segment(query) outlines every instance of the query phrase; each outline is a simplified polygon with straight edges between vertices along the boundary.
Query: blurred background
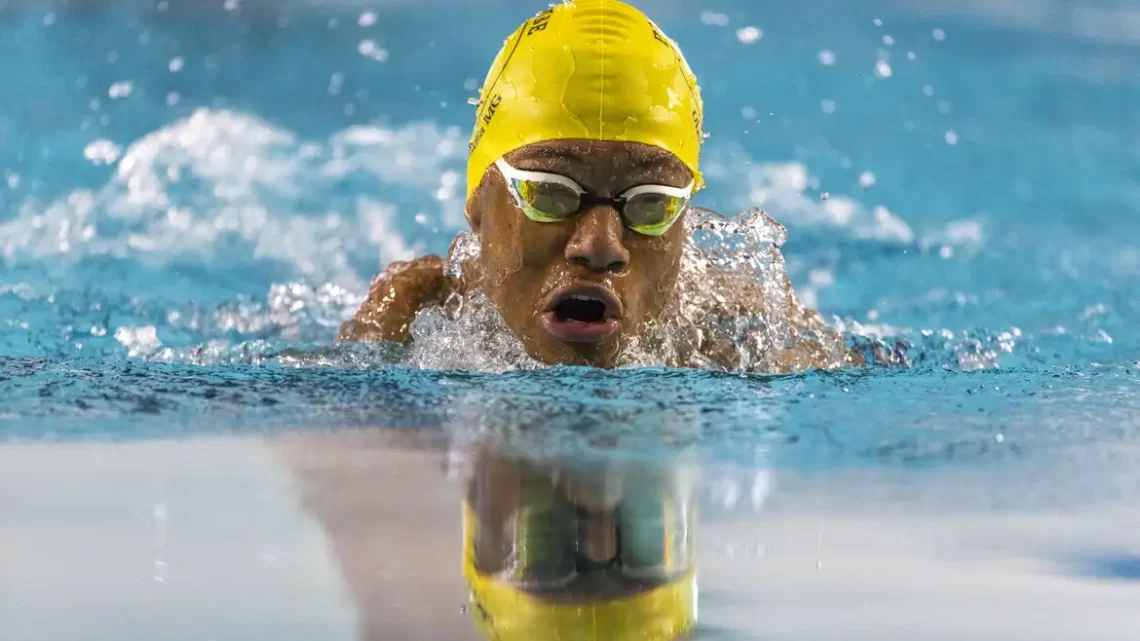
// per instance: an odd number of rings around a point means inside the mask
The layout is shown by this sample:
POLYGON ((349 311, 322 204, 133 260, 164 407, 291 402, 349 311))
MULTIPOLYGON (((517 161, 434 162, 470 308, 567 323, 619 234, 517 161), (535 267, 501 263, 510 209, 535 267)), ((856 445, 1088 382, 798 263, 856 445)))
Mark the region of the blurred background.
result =
MULTIPOLYGON (((475 95, 503 38, 546 3, 265 0, 0 0, 0 54, 6 77, 0 89, 0 308, 8 325, 0 335, 3 352, 60 356, 156 354, 178 361, 187 349, 212 341, 330 342, 336 324, 355 306, 372 275, 390 260, 444 250, 462 225, 463 169, 475 95)), ((1140 253, 1129 239, 1140 237, 1138 133, 1132 108, 1140 94, 1140 10, 1125 2, 1070 0, 804 2, 769 4, 732 0, 711 3, 647 0, 639 4, 682 47, 700 80, 707 111, 704 159, 711 184, 699 203, 729 214, 759 204, 789 228, 788 267, 804 301, 864 332, 890 335, 950 332, 952 346, 937 359, 965 369, 1005 364, 1134 358, 1138 342, 1124 331, 1137 316, 1134 298, 1140 253)))

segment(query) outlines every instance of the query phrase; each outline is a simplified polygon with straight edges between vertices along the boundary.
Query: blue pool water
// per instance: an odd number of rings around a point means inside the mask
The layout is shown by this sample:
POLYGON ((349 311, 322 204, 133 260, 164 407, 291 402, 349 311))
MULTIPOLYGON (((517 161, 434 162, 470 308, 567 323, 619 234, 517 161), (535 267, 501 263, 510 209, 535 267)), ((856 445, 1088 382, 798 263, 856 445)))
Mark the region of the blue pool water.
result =
MULTIPOLYGON (((602 440, 638 452, 696 448, 719 465, 766 466, 809 476, 850 469, 897 476, 899 488, 937 474, 975 474, 974 494, 1014 505, 1075 505, 1098 496, 1125 505, 1140 496, 1134 479, 1115 476, 1140 438, 1140 240, 1139 15, 1128 3, 1096 0, 794 2, 644 0, 640 5, 681 45, 701 82, 707 108, 703 205, 727 213, 759 205, 789 229, 784 256, 800 297, 846 331, 900 345, 911 366, 777 376, 664 370, 435 371, 395 365, 383 349, 333 347, 333 334, 361 300, 371 276, 390 260, 445 250, 462 224, 462 173, 473 97, 502 38, 543 3, 358 1, 0 0, 0 420, 0 443, 140 442, 370 426, 420 430, 543 427, 543 447, 588 450, 602 440)), ((1115 545, 1058 556, 1055 563, 1087 576, 1135 582, 1136 548, 1115 545)))
POLYGON ((0 50, 6 69, 0 116, 0 287, 3 435, 10 437, 156 435, 175 429, 398 423, 437 426, 459 392, 510 401, 516 384, 533 387, 534 411, 557 410, 574 398, 575 415, 647 423, 683 408, 706 440, 783 437, 782 457, 888 461, 1006 456, 1080 441, 1133 435, 1139 344, 1131 331, 1138 319, 1140 139, 1129 108, 1140 96, 1133 68, 1140 59, 1140 36, 1117 24, 1131 11, 1093 3, 1015 2, 994 10, 981 4, 868 2, 839 12, 812 1, 777 8, 730 1, 697 9, 677 2, 647 2, 645 7, 681 43, 701 79, 708 110, 706 161, 711 185, 700 204, 730 213, 758 204, 789 228, 788 267, 801 298, 850 331, 908 344, 913 368, 770 378, 658 372, 556 372, 511 378, 384 368, 380 357, 332 353, 326 367, 295 369, 281 350, 326 348, 378 269, 390 259, 443 250, 462 223, 461 169, 474 92, 501 39, 526 12, 510 3, 342 3, 8 2, 2 8, 0 50))

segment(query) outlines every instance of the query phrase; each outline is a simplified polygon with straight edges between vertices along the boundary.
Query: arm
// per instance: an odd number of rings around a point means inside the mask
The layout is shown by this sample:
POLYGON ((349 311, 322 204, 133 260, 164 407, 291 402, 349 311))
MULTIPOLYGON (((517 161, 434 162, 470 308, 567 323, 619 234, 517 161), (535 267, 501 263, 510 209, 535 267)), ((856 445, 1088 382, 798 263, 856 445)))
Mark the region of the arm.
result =
POLYGON ((438 256, 430 255, 406 262, 394 262, 373 279, 368 295, 352 319, 342 324, 337 341, 383 341, 406 342, 410 340, 409 327, 419 311, 424 307, 442 302, 456 288, 456 284, 445 274, 445 260, 438 256))

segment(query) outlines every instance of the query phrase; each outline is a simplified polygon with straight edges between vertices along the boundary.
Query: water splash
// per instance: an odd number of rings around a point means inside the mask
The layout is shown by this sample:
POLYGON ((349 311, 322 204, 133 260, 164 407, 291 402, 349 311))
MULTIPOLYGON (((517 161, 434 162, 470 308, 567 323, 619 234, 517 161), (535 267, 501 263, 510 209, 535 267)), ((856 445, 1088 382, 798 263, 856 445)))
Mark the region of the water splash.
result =
MULTIPOLYGON (((842 336, 800 305, 790 284, 779 246, 786 240, 786 230, 761 210, 753 209, 731 218, 697 207, 685 217, 689 241, 685 246, 675 298, 666 308, 659 322, 645 327, 642 334, 628 339, 618 360, 618 367, 684 366, 739 371, 782 372, 814 366, 837 367, 846 362, 847 350, 842 336)), ((455 294, 442 305, 421 312, 410 328, 413 338, 409 364, 428 369, 464 369, 486 371, 535 368, 541 366, 526 354, 484 294, 478 291, 463 295, 455 294)), ((463 231, 454 243, 447 267, 450 277, 462 279, 464 263, 478 258, 479 240, 473 233, 463 231)))

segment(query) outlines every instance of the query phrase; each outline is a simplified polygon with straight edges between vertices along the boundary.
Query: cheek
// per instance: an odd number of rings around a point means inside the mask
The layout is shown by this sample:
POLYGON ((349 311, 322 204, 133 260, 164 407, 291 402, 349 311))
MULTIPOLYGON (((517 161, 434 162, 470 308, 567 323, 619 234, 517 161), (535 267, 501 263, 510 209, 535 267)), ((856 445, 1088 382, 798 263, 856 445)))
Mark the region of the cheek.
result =
POLYGON ((533 306, 533 297, 542 293, 548 275, 562 254, 560 243, 560 231, 551 225, 541 225, 526 220, 513 209, 497 209, 486 219, 480 234, 484 284, 484 288, 501 307, 533 306))
POLYGON ((666 236, 662 238, 639 239, 631 249, 631 265, 629 275, 632 281, 631 285, 638 296, 642 314, 649 316, 656 315, 668 301, 675 290, 680 268, 681 244, 666 236))

